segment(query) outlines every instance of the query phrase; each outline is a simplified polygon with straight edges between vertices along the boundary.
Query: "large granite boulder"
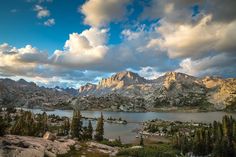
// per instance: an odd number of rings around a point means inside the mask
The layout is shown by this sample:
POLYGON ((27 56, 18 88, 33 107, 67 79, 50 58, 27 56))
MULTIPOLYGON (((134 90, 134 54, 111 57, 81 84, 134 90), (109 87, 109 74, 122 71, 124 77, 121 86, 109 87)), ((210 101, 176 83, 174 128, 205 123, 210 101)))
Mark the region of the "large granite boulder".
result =
POLYGON ((56 141, 56 135, 55 135, 52 133, 48 131, 44 134, 43 139, 54 141, 55 139, 56 141))

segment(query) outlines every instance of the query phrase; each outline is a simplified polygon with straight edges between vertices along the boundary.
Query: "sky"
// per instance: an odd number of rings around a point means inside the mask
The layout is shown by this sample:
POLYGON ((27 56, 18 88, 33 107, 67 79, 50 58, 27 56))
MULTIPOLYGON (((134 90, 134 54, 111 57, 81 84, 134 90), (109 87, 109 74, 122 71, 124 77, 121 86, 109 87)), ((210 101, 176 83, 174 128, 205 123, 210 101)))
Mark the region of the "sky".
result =
POLYGON ((107 77, 117 72, 127 70, 131 70, 148 79, 154 79, 170 71, 182 72, 193 76, 202 77, 209 75, 215 75, 225 77, 236 77, 236 0, 173 0, 10 0, 3 0, 0 9, 0 77, 16 79, 23 78, 29 81, 33 81, 42 86, 52 87, 56 86, 65 87, 73 87, 77 88, 89 82, 94 83, 98 82, 102 78, 107 77))

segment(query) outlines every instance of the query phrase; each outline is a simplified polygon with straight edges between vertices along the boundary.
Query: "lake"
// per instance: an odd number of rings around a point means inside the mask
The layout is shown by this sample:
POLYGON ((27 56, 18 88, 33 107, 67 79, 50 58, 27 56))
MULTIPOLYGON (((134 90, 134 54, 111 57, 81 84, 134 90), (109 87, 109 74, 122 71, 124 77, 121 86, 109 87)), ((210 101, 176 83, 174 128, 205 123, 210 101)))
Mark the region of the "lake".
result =
MULTIPOLYGON (((109 123, 105 123, 104 126, 104 133, 106 138, 114 139, 119 137, 120 135, 122 142, 127 143, 134 141, 137 134, 134 130, 141 128, 140 122, 142 122, 158 118, 158 119, 174 121, 178 121, 187 122, 185 121, 202 122, 210 123, 215 120, 217 121, 221 121, 221 120, 224 115, 232 115, 236 120, 236 113, 216 112, 196 112, 192 113, 180 112, 138 112, 140 113, 132 112, 116 112, 102 111, 105 119, 109 117, 118 118, 122 117, 121 118, 128 121, 128 125, 109 123)), ((55 115, 71 117, 72 117, 73 110, 55 110, 53 111, 46 111, 48 115, 49 114, 55 114, 55 115)), ((101 113, 101 111, 81 111, 82 116, 87 117, 96 117, 96 118, 100 117, 101 113)), ((31 111, 34 113, 42 113, 43 111, 39 109, 26 109, 31 111)), ((96 121, 92 122, 94 128, 95 130, 96 125, 96 121)), ((87 125, 87 121, 84 121, 84 125, 87 125)))

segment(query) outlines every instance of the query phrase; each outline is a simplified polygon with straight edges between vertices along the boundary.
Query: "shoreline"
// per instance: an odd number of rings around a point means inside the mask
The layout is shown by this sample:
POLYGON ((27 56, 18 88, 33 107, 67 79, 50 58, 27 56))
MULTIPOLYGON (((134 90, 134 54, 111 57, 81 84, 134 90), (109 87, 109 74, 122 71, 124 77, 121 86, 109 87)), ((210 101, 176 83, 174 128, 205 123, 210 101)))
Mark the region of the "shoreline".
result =
MULTIPOLYGON (((79 111, 88 111, 105 112, 117 112, 134 113, 146 113, 150 112, 155 113, 169 113, 173 112, 180 113, 200 113, 215 112, 219 112, 232 113, 236 113, 236 111, 220 110, 215 109, 207 110, 203 110, 195 108, 195 109, 178 108, 155 108, 157 109, 153 109, 144 111, 126 111, 116 110, 118 111, 104 109, 102 110, 98 109, 82 110, 79 111)), ((30 109, 34 110, 35 109, 43 111, 53 111, 57 110, 66 111, 73 111, 73 109, 57 108, 44 109, 42 108, 33 108, 19 107, 15 107, 18 109, 30 109)))

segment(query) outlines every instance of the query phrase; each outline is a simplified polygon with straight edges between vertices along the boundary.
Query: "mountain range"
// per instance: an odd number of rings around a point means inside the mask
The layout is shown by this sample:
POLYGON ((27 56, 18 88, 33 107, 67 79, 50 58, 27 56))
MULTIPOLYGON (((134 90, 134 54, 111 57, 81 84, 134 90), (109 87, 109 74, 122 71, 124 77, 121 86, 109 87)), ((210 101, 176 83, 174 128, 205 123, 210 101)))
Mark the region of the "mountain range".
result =
POLYGON ((189 108, 194 108, 202 110, 223 110, 227 109, 232 110, 236 107, 236 78, 228 78, 226 79, 213 76, 209 76, 202 78, 191 76, 183 73, 173 72, 169 72, 162 76, 152 80, 148 80, 130 71, 124 71, 115 74, 108 78, 104 78, 97 84, 88 83, 80 88, 78 91, 79 95, 68 102, 73 106, 86 110, 96 109, 118 111, 153 111, 162 109, 166 110, 170 109, 189 108))
POLYGON ((183 73, 173 72, 169 72, 164 75, 152 80, 146 79, 131 71, 124 71, 115 74, 108 78, 104 78, 97 84, 88 83, 77 90, 73 88, 61 88, 57 86, 54 88, 39 87, 33 82, 28 82, 22 79, 16 81, 9 79, 0 79, 0 106, 17 106, 33 108, 78 108, 82 110, 98 110, 121 111, 156 111, 162 110, 166 111, 171 110, 194 109, 206 111, 213 110, 227 110, 232 111, 236 109, 236 78, 224 78, 213 76, 209 76, 201 78, 188 75, 183 73))

